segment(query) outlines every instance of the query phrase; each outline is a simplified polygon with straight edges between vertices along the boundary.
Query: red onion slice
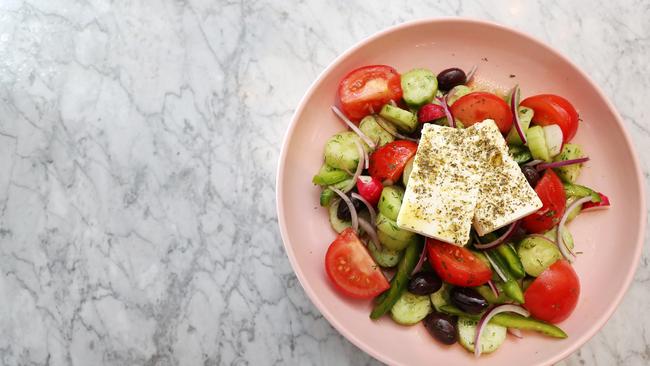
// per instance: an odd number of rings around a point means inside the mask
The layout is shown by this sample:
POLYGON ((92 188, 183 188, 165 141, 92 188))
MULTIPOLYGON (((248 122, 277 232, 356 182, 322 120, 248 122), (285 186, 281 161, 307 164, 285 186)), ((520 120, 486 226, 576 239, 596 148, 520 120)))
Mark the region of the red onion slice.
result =
POLYGON ((427 247, 426 242, 420 254, 419 260, 411 273, 411 275, 412 275, 420 271, 426 259, 427 255, 427 251, 426 249, 427 247))
POLYGON ((517 132, 523 144, 527 144, 527 140, 520 121, 518 112, 518 108, 520 100, 520 90, 518 85, 515 85, 511 93, 510 103, 510 107, 512 111, 514 119, 514 125, 517 132))
POLYGON ((539 164, 544 162, 543 160, 539 160, 535 159, 537 160, 533 160, 527 163, 523 164, 525 166, 535 166, 539 164))
POLYGON ((441 97, 436 97, 436 99, 442 106, 445 112, 445 113, 449 126, 453 128, 456 128, 456 124, 452 114, 447 103, 446 99, 441 97))
POLYGON ((485 312, 479 321, 477 327, 474 342, 474 346, 475 348, 474 353, 475 357, 479 358, 481 354, 480 339, 482 334, 485 328, 491 319, 496 315, 503 312, 512 312, 529 318, 530 314, 527 310, 520 306, 508 304, 504 304, 495 307, 485 312))
POLYGON ((363 170, 365 164, 364 163, 366 154, 364 149, 359 142, 355 138, 354 142, 357 148, 357 151, 359 158, 358 164, 354 174, 353 174, 351 183, 346 187, 344 188, 343 192, 346 193, 353 189, 355 185, 363 170))
POLYGON ((489 253, 485 253, 485 255, 488 260, 495 271, 502 281, 507 282, 507 279, 505 275, 492 259, 489 253))
POLYGON ((390 105, 394 107, 398 107, 397 103, 396 103, 392 98, 389 102, 390 105))
POLYGON ((501 244, 509 239, 518 227, 520 222, 516 221, 516 222, 512 223, 506 232, 504 233, 498 238, 491 242, 485 244, 477 243, 474 244, 475 249, 484 250, 493 248, 501 244))
POLYGON ((512 328, 507 328, 508 333, 509 333, 519 339, 523 338, 523 337, 522 333, 520 329, 512 328))
POLYGON ((491 290, 494 296, 497 298, 499 297, 499 293, 498 289, 492 280, 489 280, 487 283, 491 290))
POLYGON ((352 122, 335 106, 330 107, 338 117, 354 132, 373 150, 376 148, 376 144, 366 135, 352 122))
POLYGON ((369 168, 369 158, 368 154, 365 149, 361 149, 363 150, 364 162, 364 168, 367 169, 369 168))
POLYGON ((372 225, 362 218, 358 218, 358 223, 361 228, 367 233, 370 238, 373 244, 377 250, 381 249, 381 244, 378 239, 377 233, 375 229, 372 225))
POLYGON ((470 82, 470 81, 473 77, 475 74, 477 70, 477 66, 476 64, 472 66, 470 70, 466 75, 466 84, 470 82))
POLYGON ((358 232, 359 225, 358 222, 358 217, 357 212, 352 202, 348 196, 344 193, 338 189, 334 187, 328 187, 339 196, 346 204, 347 205, 351 215, 351 221, 352 227, 355 232, 358 232))
POLYGON ((411 141, 418 143, 420 141, 417 139, 415 139, 401 134, 397 132, 392 130, 384 124, 389 123, 384 118, 379 115, 375 115, 376 120, 380 127, 397 139, 401 139, 411 141))
POLYGON ((587 156, 582 158, 574 159, 555 162, 537 164, 536 168, 539 172, 548 168, 556 168, 568 165, 583 163, 590 160, 587 156))
POLYGON ((362 202, 367 208, 369 212, 370 216, 370 222, 374 225, 376 221, 376 212, 374 208, 367 200, 357 193, 354 192, 351 194, 352 198, 356 199, 362 202))
POLYGON ((591 197, 587 196, 579 199, 571 203, 568 208, 567 208, 558 225, 557 232, 557 244, 564 257, 571 263, 576 256, 574 252, 568 247, 564 241, 563 236, 565 228, 565 224, 571 212, 576 208, 587 202, 591 202, 591 197))

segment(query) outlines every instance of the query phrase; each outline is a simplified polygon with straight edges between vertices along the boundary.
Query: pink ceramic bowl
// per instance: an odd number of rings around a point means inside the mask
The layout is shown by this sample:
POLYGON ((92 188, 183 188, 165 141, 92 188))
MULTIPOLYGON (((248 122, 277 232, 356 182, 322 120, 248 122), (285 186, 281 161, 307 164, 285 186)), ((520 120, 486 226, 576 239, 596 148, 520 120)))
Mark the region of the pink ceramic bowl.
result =
POLYGON ((561 360, 576 350, 601 328, 616 308, 633 277, 641 252, 645 221, 643 182, 637 159, 620 117, 600 89, 581 71, 566 58, 534 38, 503 26, 480 21, 453 18, 424 20, 403 24, 379 33, 361 42, 336 59, 313 84, 299 105, 284 140, 277 178, 277 208, 282 238, 291 263, 308 296, 332 325, 351 342, 379 360, 392 365, 465 365, 472 363, 503 366, 512 364, 547 365, 561 360), (447 347, 435 342, 421 325, 406 327, 397 325, 387 318, 376 321, 369 320, 371 301, 355 301, 339 295, 330 284, 324 270, 324 255, 335 234, 329 225, 326 209, 319 208, 319 189, 311 184, 311 179, 322 163, 324 141, 333 134, 346 128, 328 108, 335 102, 338 81, 350 70, 368 64, 388 64, 403 72, 415 67, 426 67, 436 72, 453 65, 467 70, 473 63, 479 66, 477 76, 507 87, 519 83, 524 96, 547 92, 560 94, 573 102, 583 120, 574 141, 582 145, 591 159, 584 169, 579 182, 607 193, 613 205, 609 210, 586 213, 569 225, 581 254, 574 266, 581 280, 582 292, 578 305, 571 317, 559 325, 570 335, 567 340, 555 340, 527 332, 524 339, 509 338, 497 352, 477 359, 457 345, 447 347))

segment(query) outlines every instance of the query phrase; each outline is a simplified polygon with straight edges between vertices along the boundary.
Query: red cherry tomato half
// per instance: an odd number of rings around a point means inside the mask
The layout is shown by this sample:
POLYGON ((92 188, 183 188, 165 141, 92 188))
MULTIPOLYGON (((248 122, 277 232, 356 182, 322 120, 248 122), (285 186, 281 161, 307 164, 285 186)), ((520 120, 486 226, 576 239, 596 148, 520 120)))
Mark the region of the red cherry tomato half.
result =
POLYGON ((371 205, 376 206, 380 198, 383 187, 382 183, 379 179, 369 176, 360 176, 357 181, 356 185, 359 195, 369 202, 371 205))
POLYGON ((524 294, 525 302, 523 306, 529 311, 533 317, 552 323, 558 323, 568 318, 575 308, 577 304, 580 292, 580 285, 578 277, 571 265, 565 260, 558 260, 538 276, 527 289, 524 294))
POLYGON ((431 103, 423 106, 418 110, 418 121, 421 123, 431 122, 432 121, 446 116, 444 109, 441 105, 431 103))
POLYGON ((394 183, 399 179, 403 172, 405 166, 409 159, 415 155, 417 150, 418 145, 414 142, 405 140, 396 140, 380 147, 370 155, 369 172, 373 177, 383 182, 387 180, 394 183))
POLYGON ((512 126, 513 120, 513 115, 510 108, 506 102, 497 95, 485 92, 473 92, 458 99, 451 107, 451 111, 454 117, 462 122, 465 127, 470 126, 478 122, 481 122, 486 119, 493 119, 503 134, 507 133, 512 126))
POLYGON ((325 257, 325 268, 327 273, 335 288, 341 293, 347 296, 361 299, 372 298, 378 295, 390 287, 389 283, 360 240, 352 228, 347 228, 331 243, 325 257))
POLYGON ((467 287, 474 286, 478 286, 486 283, 491 279, 492 273, 491 269, 468 249, 455 245, 442 242, 428 237, 427 242, 428 259, 433 268, 443 281, 454 285, 467 287))
POLYGON ((535 191, 539 197, 543 204, 542 208, 530 215, 523 218, 522 224, 524 229, 531 233, 540 233, 549 230, 554 226, 558 224, 565 210, 566 196, 562 182, 552 169, 547 169, 544 174, 535 187, 535 191))
POLYGON ((358 121, 373 111, 378 112, 382 106, 391 100, 398 101, 402 98, 401 79, 399 74, 394 68, 384 65, 372 65, 358 68, 347 74, 340 82, 338 90, 338 95, 342 111, 353 121, 358 121))
POLYGON ((534 114, 532 119, 532 123, 542 126, 553 124, 557 124, 561 129, 563 133, 563 142, 565 143, 571 140, 575 135, 578 128, 579 118, 577 112, 571 103, 564 98, 557 95, 549 94, 543 94, 529 97, 523 100, 519 105, 534 109, 534 114))

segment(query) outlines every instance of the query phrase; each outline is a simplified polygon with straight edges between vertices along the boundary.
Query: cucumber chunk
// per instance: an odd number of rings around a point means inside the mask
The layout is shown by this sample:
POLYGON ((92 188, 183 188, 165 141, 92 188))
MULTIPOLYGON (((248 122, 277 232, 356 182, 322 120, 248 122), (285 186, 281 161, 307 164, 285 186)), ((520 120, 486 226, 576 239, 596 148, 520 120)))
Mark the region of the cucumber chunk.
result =
MULTIPOLYGON (((374 142, 377 144, 377 148, 391 142, 394 141, 394 136, 383 128, 372 114, 362 119, 359 126, 360 130, 374 142)), ((388 123, 384 123, 385 127, 392 130, 394 132, 396 132, 394 126, 388 123)))
POLYGON ((337 215, 337 211, 340 204, 346 204, 340 200, 337 200, 329 206, 328 210, 330 223, 333 229, 338 233, 340 233, 347 228, 351 226, 351 221, 346 221, 340 220, 337 215))
POLYGON ((409 292, 405 291, 393 306, 391 309, 391 318, 397 323, 403 325, 413 325, 419 322, 427 316, 431 312, 432 308, 429 296, 416 295, 409 292))
POLYGON ((531 126, 526 133, 527 143, 533 158, 545 161, 550 162, 550 156, 546 144, 544 132, 542 127, 538 126, 531 126))
POLYGON ((409 71, 401 75, 401 85, 403 92, 403 98, 408 105, 416 108, 432 101, 437 91, 438 85, 436 75, 428 69, 418 68, 409 71))
POLYGON ((387 186, 383 188, 378 204, 378 211, 393 221, 397 219, 404 195, 404 189, 398 186, 387 186))
MULTIPOLYGON (((563 167, 555 168, 555 171, 560 178, 564 181, 570 183, 575 183, 579 176, 582 168, 582 164, 571 164, 563 167)), ((571 143, 566 143, 559 154, 552 160, 559 161, 570 160, 579 158, 584 157, 584 153, 579 145, 571 143)))
POLYGON ((312 182, 317 185, 328 186, 342 181, 350 177, 348 173, 342 170, 334 168, 324 163, 319 170, 319 172, 313 177, 312 182))
POLYGON ((389 249, 398 251, 403 249, 409 245, 414 238, 417 238, 416 234, 399 228, 394 220, 391 219, 380 213, 377 216, 376 226, 377 224, 377 235, 379 240, 382 245, 389 249))
POLYGON ((542 238, 534 237, 526 237, 520 243, 518 249, 518 253, 525 271, 528 275, 535 277, 539 276, 542 272, 556 261, 562 258, 562 255, 557 246, 551 242, 542 238))
MULTIPOLYGON (((485 327, 480 338, 481 353, 490 353, 494 351, 505 341, 507 328, 490 322, 485 327)), ((458 318, 458 327, 459 343, 470 352, 474 352, 474 339, 476 335, 478 321, 463 317, 458 318)))
POLYGON ((450 287, 448 284, 443 282, 442 287, 436 292, 430 295, 430 300, 437 312, 442 312, 441 308, 450 304, 450 297, 449 293, 450 287))
MULTIPOLYGON (((522 106, 518 106, 519 120, 523 131, 526 136, 534 113, 532 109, 522 106)), ((513 145, 522 145, 522 141, 513 124, 513 126, 506 137, 507 143, 513 145)))
POLYGON ((402 254, 402 251, 398 251, 386 248, 387 247, 378 248, 374 246, 371 242, 368 246, 368 249, 372 257, 379 266, 386 268, 390 268, 395 266, 398 264, 402 254))
MULTIPOLYGON (((329 207, 331 202, 335 194, 331 189, 324 188, 320 195, 320 205, 324 207, 329 207)), ((345 190, 347 188, 353 183, 352 178, 350 178, 334 184, 331 186, 341 190, 345 190)))
POLYGON ((463 96, 468 94, 472 92, 472 91, 468 86, 464 85, 457 85, 450 90, 448 94, 447 101, 448 106, 450 106, 463 96))
POLYGON ((509 145, 509 154, 518 164, 522 164, 532 160, 532 155, 528 149, 528 148, 522 145, 509 145))
MULTIPOLYGON (((574 246, 574 240, 571 233, 569 229, 565 226, 563 232, 563 239, 565 244, 566 244, 569 249, 573 250, 574 246)), ((554 241, 555 242, 557 238, 557 230, 558 226, 556 226, 542 235, 554 241)))
POLYGON ((358 150, 354 141, 356 140, 364 146, 365 145, 358 135, 351 131, 344 131, 334 135, 326 142, 324 154, 326 164, 334 168, 350 171, 354 171, 357 167, 360 158, 358 154, 358 150))
POLYGON ((402 179, 404 187, 406 187, 408 183, 413 167, 414 160, 413 156, 412 158, 408 160, 406 164, 403 172, 402 179))
POLYGON ((380 112, 380 116, 392 123, 400 130, 409 133, 415 131, 418 124, 417 118, 415 114, 407 110, 402 109, 398 107, 393 106, 389 104, 385 104, 382 108, 380 112))

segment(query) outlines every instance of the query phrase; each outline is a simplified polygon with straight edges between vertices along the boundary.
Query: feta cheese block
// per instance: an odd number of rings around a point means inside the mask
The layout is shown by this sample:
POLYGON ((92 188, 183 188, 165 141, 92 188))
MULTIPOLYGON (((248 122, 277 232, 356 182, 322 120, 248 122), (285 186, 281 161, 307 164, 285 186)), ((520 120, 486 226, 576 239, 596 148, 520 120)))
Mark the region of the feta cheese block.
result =
POLYGON ((478 181, 478 197, 473 219, 473 225, 477 233, 481 236, 503 227, 532 213, 542 207, 542 203, 535 191, 528 183, 518 164, 512 158, 509 154, 507 144, 501 133, 493 120, 486 120, 468 127, 467 131, 474 136, 474 147, 472 151, 474 156, 468 159, 476 159, 483 168, 482 176, 478 181))
POLYGON ((475 139, 474 130, 465 130, 426 124, 423 129, 420 141, 400 210, 396 222, 400 228, 416 232, 422 235, 457 245, 465 245, 468 241, 479 193, 478 185, 481 175, 480 165, 471 159, 467 149, 473 145, 468 143, 468 139, 475 139))

